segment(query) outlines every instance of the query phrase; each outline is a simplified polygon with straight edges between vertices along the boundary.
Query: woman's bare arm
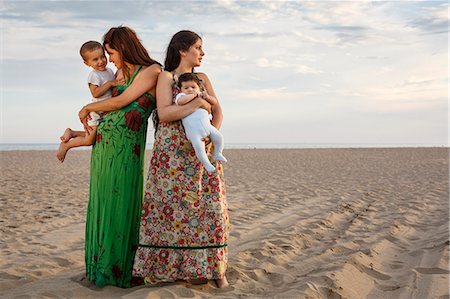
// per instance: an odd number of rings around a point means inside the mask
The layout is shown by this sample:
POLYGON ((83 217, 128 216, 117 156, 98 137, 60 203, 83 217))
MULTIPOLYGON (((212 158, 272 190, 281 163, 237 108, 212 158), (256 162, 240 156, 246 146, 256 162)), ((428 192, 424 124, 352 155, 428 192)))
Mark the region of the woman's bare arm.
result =
POLYGON ((117 110, 121 108, 126 106, 135 100, 143 94, 149 92, 155 95, 155 88, 158 76, 161 71, 161 67, 157 64, 154 64, 140 71, 130 86, 121 94, 115 97, 102 101, 86 105, 83 109, 86 109, 87 112, 93 112, 102 111, 104 112, 117 110))
POLYGON ((220 129, 223 119, 222 109, 216 95, 211 83, 209 79, 206 74, 202 73, 197 73, 197 76, 201 79, 202 79, 207 92, 211 97, 215 98, 216 102, 215 104, 211 106, 212 120, 212 125, 218 129, 220 129))
POLYGON ((91 93, 94 98, 98 98, 102 96, 110 89, 116 86, 125 84, 125 80, 123 79, 117 79, 109 81, 108 81, 103 84, 104 85, 99 86, 89 83, 89 88, 91 93))
POLYGON ((87 121, 90 112, 95 112, 100 111, 104 112, 117 110, 128 105, 143 94, 149 92, 155 96, 156 90, 156 84, 158 76, 161 71, 159 64, 154 64, 154 65, 147 67, 138 73, 131 85, 121 94, 119 96, 111 98, 107 100, 89 104, 85 106, 80 110, 79 115, 80 120, 86 129, 88 128, 87 121))
POLYGON ((187 94, 183 95, 178 97, 178 95, 176 101, 175 99, 175 104, 180 105, 184 105, 188 103, 198 96, 197 94, 187 94))

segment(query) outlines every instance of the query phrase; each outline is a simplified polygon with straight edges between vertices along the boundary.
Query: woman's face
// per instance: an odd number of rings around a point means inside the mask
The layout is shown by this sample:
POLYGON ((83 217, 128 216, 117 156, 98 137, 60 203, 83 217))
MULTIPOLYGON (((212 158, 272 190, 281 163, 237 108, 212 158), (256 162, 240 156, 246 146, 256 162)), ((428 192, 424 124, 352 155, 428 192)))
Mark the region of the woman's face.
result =
POLYGON ((184 54, 184 58, 188 63, 192 65, 192 67, 197 67, 201 65, 202 57, 206 54, 203 52, 202 45, 202 41, 201 39, 197 39, 197 41, 185 52, 181 52, 184 54))
POLYGON ((122 60, 121 56, 119 52, 109 47, 109 44, 105 44, 105 46, 106 50, 109 55, 109 61, 115 65, 117 69, 121 69, 122 67, 122 60))

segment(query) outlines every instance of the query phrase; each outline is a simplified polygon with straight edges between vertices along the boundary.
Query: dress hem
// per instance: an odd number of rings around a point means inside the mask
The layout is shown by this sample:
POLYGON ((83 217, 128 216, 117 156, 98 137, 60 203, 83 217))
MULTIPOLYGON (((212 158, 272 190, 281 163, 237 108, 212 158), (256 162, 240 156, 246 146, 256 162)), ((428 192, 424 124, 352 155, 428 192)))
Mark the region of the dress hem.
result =
POLYGON ((229 245, 226 243, 224 244, 215 245, 197 246, 173 246, 155 245, 151 245, 139 244, 139 247, 149 248, 166 249, 176 249, 181 250, 200 249, 219 248, 227 247, 229 245))

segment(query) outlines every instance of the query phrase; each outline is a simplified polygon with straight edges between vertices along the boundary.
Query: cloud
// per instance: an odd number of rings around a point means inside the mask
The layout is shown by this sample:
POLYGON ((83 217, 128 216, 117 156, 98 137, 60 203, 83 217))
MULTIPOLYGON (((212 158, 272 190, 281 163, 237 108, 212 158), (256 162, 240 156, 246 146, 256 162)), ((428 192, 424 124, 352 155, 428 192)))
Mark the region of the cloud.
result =
POLYGON ((317 94, 317 92, 307 91, 298 91, 286 86, 282 86, 280 87, 272 88, 250 89, 242 90, 237 98, 241 101, 242 100, 249 100, 253 101, 255 100, 262 101, 266 101, 273 102, 274 100, 279 101, 296 101, 308 98, 317 94))
MULTIPOLYGON (((120 25, 129 26, 134 29, 154 58, 162 62, 167 45, 172 35, 180 29, 194 30, 202 36, 206 55, 202 65, 197 70, 206 72, 212 81, 226 113, 225 119, 231 119, 237 128, 248 122, 255 122, 254 127, 299 124, 299 115, 311 125, 329 118, 342 120, 342 127, 350 128, 349 135, 363 136, 361 124, 368 115, 378 122, 388 123, 384 115, 389 114, 392 119, 403 119, 411 115, 419 119, 443 119, 441 109, 446 104, 448 74, 446 62, 448 58, 446 36, 437 33, 447 30, 447 2, 422 1, 221 1, 148 1, 114 2, 58 1, 3 1, 0 8, 2 25, 2 72, 9 75, 4 80, 3 96, 8 109, 12 103, 23 105, 42 101, 61 113, 60 122, 73 115, 76 122, 77 103, 71 111, 61 101, 84 101, 88 94, 85 79, 88 69, 82 65, 78 52, 79 46, 88 39, 100 40, 108 28, 120 25), (34 89, 38 98, 31 97, 34 89)), ((405 132, 391 123, 389 131, 399 136, 405 132)), ((35 128, 46 133, 48 127, 54 127, 58 135, 60 130, 53 124, 47 124, 45 128, 35 128)), ((240 139, 240 130, 231 132, 230 139, 240 139)), ((277 136, 264 133, 259 134, 268 140, 275 140, 277 136)), ((430 130, 423 130, 424 134, 432 135, 430 130)), ((29 120, 39 124, 39 120, 29 120)))
POLYGON ((338 40, 333 43, 336 45, 346 45, 356 43, 360 41, 363 41, 369 38, 369 34, 370 28, 361 26, 353 26, 331 25, 323 26, 314 28, 317 30, 325 30, 334 33, 338 40))
POLYGON ((303 18, 313 26, 322 25, 340 24, 344 26, 351 26, 354 24, 365 24, 369 21, 368 14, 369 11, 374 11, 375 7, 369 1, 337 1, 332 4, 328 1, 306 1, 302 3, 305 12, 303 18))
POLYGON ((448 4, 442 4, 438 6, 434 7, 427 7, 423 9, 423 14, 419 17, 411 21, 410 23, 412 27, 421 29, 428 34, 435 34, 448 33, 448 8, 449 10, 448 4))
POLYGON ((447 80, 444 78, 433 77, 424 78, 411 77, 406 80, 387 85, 373 86, 350 90, 340 91, 339 94, 346 98, 354 98, 345 104, 367 111, 380 113, 393 112, 404 112, 416 110, 427 109, 444 106, 448 103, 445 95, 446 91, 446 84, 447 80))
POLYGON ((306 74, 319 74, 324 72, 308 66, 293 62, 282 60, 277 59, 273 59, 263 58, 265 57, 257 59, 256 64, 257 66, 265 68, 275 68, 290 69, 294 71, 295 73, 306 74))
POLYGON ((345 32, 360 32, 367 31, 368 29, 368 27, 358 26, 351 26, 333 25, 330 25, 326 26, 316 27, 316 29, 323 30, 327 30, 340 33, 345 32))

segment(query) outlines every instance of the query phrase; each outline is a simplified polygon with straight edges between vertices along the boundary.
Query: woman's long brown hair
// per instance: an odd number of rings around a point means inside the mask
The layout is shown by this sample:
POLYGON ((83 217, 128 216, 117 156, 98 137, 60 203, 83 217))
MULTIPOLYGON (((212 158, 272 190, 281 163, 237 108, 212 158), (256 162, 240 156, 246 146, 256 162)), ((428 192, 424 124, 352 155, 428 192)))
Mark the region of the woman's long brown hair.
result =
MULTIPOLYGON (((148 52, 142 44, 134 30, 128 27, 122 26, 118 27, 113 27, 104 35, 103 40, 103 46, 108 45, 112 49, 118 51, 122 60, 122 65, 124 65, 123 61, 124 62, 135 65, 149 66, 155 63, 161 64, 154 60, 149 56, 148 52)), ((125 68, 122 70, 126 79, 130 79, 131 75, 129 69, 125 68)))

